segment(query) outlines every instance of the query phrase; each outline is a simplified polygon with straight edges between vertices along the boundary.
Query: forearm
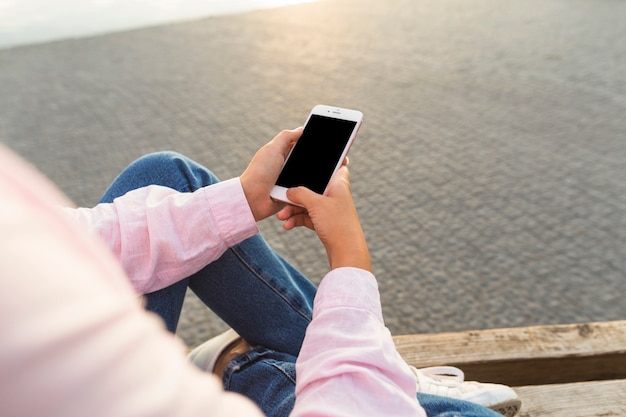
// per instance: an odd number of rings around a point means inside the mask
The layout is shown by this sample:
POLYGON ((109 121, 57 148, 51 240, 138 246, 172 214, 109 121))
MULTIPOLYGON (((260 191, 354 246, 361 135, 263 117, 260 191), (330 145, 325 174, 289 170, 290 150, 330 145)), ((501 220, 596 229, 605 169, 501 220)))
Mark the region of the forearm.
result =
POLYGON ((99 235, 118 259, 129 277, 136 291, 143 293, 151 292, 165 287, 196 272, 222 255, 227 248, 259 232, 238 179, 232 179, 189 193, 180 193, 166 187, 150 186, 132 191, 108 204, 100 204, 93 208, 66 209, 69 216, 83 227, 99 235))
POLYGON ((343 267, 353 267, 362 269, 371 272, 372 268, 369 251, 364 234, 359 224, 356 222, 352 230, 343 230, 340 237, 328 241, 325 245, 327 255, 331 270, 343 267))

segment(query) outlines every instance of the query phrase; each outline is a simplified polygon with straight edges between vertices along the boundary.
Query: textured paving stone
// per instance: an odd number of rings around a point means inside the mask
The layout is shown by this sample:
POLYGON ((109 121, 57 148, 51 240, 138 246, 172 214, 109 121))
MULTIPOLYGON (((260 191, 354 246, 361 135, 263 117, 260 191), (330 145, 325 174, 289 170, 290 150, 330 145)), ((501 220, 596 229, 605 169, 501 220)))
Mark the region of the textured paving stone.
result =
MULTIPOLYGON (((129 162, 147 152, 172 148, 198 160, 224 179, 240 174, 255 151, 281 129, 299 126, 313 105, 325 103, 361 109, 367 117, 351 154, 353 188, 371 250, 389 328, 396 334, 625 318, 626 311, 626 78, 625 3, 609 1, 568 1, 513 2, 445 0, 327 0, 314 3, 125 32, 0 51, 0 140, 32 161, 80 205, 93 205, 110 180, 129 162)), ((327 269, 322 247, 308 231, 283 232, 277 222, 268 219, 260 227, 270 243, 317 283, 327 269)), ((192 346, 224 329, 225 325, 189 293, 178 333, 192 346)))

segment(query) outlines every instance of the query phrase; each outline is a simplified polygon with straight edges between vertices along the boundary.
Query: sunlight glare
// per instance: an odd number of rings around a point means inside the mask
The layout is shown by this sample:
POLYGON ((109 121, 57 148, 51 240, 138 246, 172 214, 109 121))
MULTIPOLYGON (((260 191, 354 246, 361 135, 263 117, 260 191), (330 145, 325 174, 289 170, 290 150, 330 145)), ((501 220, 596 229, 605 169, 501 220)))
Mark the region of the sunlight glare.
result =
POLYGON ((0 0, 0 48, 25 44, 75 37, 87 36, 121 30, 194 19, 215 15, 228 14, 260 9, 265 9, 316 1, 313 0, 139 0, 0 0))

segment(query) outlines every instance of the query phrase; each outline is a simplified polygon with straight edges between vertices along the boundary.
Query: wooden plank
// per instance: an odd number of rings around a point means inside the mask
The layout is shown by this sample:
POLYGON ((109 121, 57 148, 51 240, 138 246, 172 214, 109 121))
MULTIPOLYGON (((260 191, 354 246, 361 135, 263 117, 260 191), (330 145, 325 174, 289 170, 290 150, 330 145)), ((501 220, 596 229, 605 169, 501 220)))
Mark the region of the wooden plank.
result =
POLYGON ((538 358, 474 364, 465 364, 452 363, 464 371, 466 380, 475 380, 485 382, 496 382, 511 386, 543 384, 552 384, 582 381, 592 381, 626 377, 626 355, 602 355, 590 357, 586 357, 551 359, 544 359, 538 358))
POLYGON ((564 325, 540 326, 447 333, 398 336, 394 338, 399 352, 409 364, 419 367, 448 364, 459 367, 464 371, 468 380, 490 381, 515 386, 626 378, 626 321, 605 322, 564 325))
POLYGON ((575 383, 519 387, 515 389, 522 399, 522 407, 518 416, 523 417, 591 417, 626 416, 626 380, 616 380, 612 381, 586 382, 575 383))

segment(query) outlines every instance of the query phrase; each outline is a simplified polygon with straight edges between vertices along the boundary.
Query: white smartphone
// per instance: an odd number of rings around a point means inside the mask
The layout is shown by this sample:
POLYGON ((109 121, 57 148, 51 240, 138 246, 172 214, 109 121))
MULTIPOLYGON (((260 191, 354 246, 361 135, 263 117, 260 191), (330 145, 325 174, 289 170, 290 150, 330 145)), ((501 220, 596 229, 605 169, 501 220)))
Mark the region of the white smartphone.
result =
POLYGON ((292 204, 286 196, 287 189, 299 186, 304 186, 319 194, 324 194, 332 177, 341 166, 360 127, 364 116, 360 111, 335 107, 326 105, 317 105, 312 110, 304 126, 303 132, 286 159, 275 185, 270 194, 272 198, 292 204))

